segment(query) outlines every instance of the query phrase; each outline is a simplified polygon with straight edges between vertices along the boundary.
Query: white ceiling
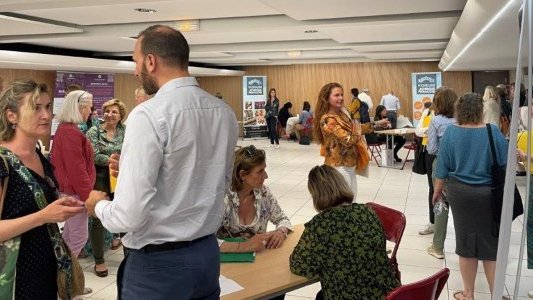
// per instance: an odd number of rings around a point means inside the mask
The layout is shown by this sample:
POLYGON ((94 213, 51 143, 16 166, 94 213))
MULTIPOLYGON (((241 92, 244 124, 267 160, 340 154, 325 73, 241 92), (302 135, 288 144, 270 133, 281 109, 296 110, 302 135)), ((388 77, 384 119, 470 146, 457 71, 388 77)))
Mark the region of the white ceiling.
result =
MULTIPOLYGON (((269 0, 82 0, 1 0, 0 8, 0 50, 5 43, 18 43, 67 49, 91 51, 93 56, 130 56, 135 40, 131 39, 150 24, 176 25, 177 21, 199 19, 199 31, 183 33, 191 46, 191 61, 209 66, 273 65, 307 63, 369 62, 376 61, 440 61, 443 68, 453 59, 488 20, 487 16, 496 14, 505 4, 505 0, 466 0, 269 0), (135 8, 156 9, 156 13, 138 13, 135 8)), ((455 62, 450 69, 473 69, 479 64, 485 64, 482 58, 499 57, 512 50, 505 49, 512 39, 507 28, 512 22, 497 24, 503 28, 494 29, 492 38, 482 39, 455 62), (504 43, 494 42, 494 37, 500 37, 504 43)), ((17 63, 30 67, 44 59, 42 68, 53 66, 57 69, 70 60, 49 55, 26 62, 26 55, 15 58, 0 51, 0 69, 17 63)), ((90 65, 106 71, 132 72, 127 65, 118 66, 112 59, 90 65)), ((491 67, 510 68, 505 59, 491 67)))

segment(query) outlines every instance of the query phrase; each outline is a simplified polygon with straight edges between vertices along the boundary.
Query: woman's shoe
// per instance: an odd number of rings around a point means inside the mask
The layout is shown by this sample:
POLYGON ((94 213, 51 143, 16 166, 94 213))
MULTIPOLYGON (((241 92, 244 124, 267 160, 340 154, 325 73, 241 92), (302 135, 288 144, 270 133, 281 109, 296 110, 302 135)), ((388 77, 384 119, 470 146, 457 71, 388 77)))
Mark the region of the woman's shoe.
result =
POLYGON ((112 241, 111 250, 115 250, 119 249, 122 245, 122 243, 120 239, 116 239, 112 241))
POLYGON ((402 162, 402 159, 396 156, 395 158, 394 156, 395 161, 398 162, 402 162))
POLYGON ((108 275, 108 271, 107 267, 106 270, 101 271, 97 271, 96 266, 95 264, 94 269, 94 271, 96 275, 96 276, 101 277, 107 277, 108 275))
POLYGON ((467 297, 464 295, 464 291, 458 291, 454 293, 453 294, 453 298, 457 300, 472 300, 475 298, 471 297, 467 297))

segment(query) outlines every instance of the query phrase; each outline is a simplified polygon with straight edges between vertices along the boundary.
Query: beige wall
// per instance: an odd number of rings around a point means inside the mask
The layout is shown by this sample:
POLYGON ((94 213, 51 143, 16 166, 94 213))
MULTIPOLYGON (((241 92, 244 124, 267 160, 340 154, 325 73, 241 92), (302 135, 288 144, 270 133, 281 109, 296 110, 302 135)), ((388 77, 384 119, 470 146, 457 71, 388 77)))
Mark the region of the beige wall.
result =
MULTIPOLYGON (((293 114, 302 110, 303 101, 308 100, 314 108, 320 87, 329 82, 339 82, 344 88, 346 103, 351 101, 350 89, 355 86, 361 90, 367 87, 376 107, 379 103, 381 96, 392 90, 401 100, 401 113, 409 117, 412 115, 411 104, 412 99, 411 84, 411 72, 428 72, 439 71, 437 63, 427 62, 420 62, 407 63, 358 63, 336 64, 315 64, 280 66, 252 66, 243 68, 247 75, 267 75, 268 88, 276 88, 278 97, 283 105, 289 99, 293 104, 293 114)), ((213 94, 220 91, 228 103, 236 112, 238 120, 242 120, 242 77, 203 77, 199 80, 202 88, 213 94)), ((461 94, 472 91, 471 72, 445 72, 443 76, 443 84, 451 87, 461 94)))

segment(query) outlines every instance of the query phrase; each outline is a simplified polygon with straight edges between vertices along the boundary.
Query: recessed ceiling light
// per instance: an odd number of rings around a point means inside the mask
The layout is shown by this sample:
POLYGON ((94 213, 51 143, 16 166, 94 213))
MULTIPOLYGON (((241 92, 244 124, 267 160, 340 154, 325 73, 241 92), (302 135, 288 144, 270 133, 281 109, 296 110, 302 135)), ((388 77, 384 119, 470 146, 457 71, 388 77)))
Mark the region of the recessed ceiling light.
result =
POLYGON ((156 13, 156 10, 152 9, 144 8, 135 8, 134 10, 138 12, 145 13, 156 13))
POLYGON ((304 33, 308 33, 306 34, 312 33, 316 33, 319 31, 317 30, 305 30, 304 33))

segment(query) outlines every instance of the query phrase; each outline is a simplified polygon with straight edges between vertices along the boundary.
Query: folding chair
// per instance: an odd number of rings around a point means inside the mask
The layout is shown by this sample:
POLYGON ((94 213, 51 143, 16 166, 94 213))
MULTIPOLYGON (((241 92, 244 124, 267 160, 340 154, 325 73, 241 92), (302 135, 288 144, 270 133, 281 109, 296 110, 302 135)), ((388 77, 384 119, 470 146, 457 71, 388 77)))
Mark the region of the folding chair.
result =
POLYGON ((397 261, 396 256, 403 233, 405 229, 406 223, 405 215, 401 212, 373 202, 369 202, 365 204, 372 208, 380 219, 383 226, 384 232, 387 240, 396 243, 390 257, 390 262, 394 272, 397 279, 401 282, 401 274, 399 270, 397 261))
POLYGON ((444 268, 435 274, 427 278, 420 281, 401 286, 397 288, 392 291, 386 296, 386 300, 409 300, 414 299, 433 300, 437 300, 449 277, 450 272, 448 268, 444 268))

